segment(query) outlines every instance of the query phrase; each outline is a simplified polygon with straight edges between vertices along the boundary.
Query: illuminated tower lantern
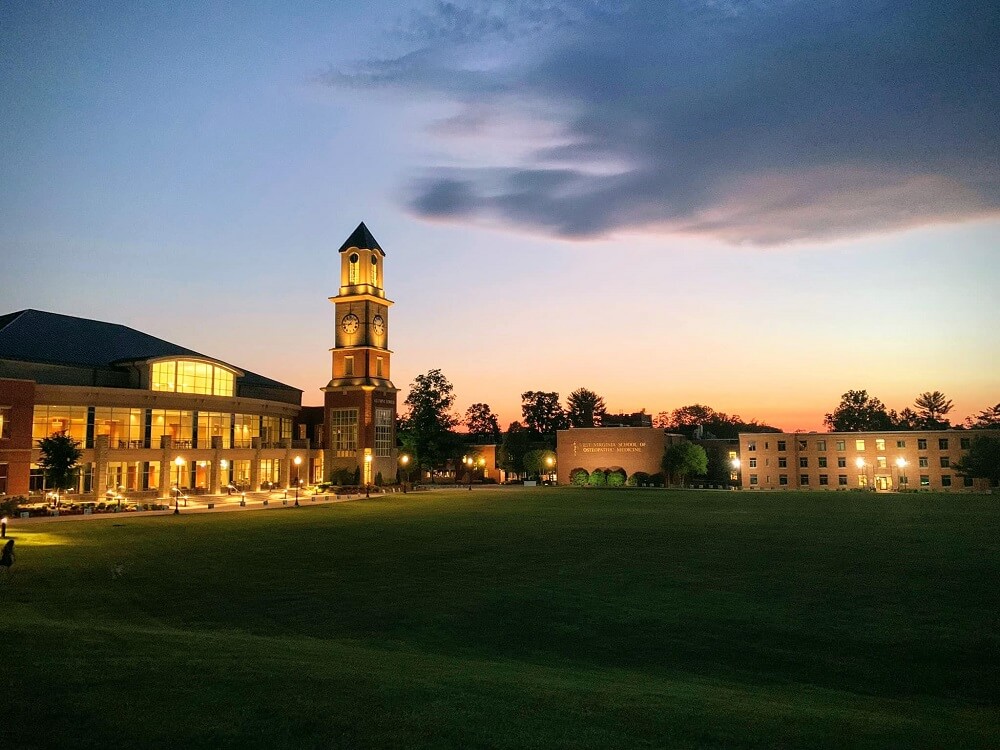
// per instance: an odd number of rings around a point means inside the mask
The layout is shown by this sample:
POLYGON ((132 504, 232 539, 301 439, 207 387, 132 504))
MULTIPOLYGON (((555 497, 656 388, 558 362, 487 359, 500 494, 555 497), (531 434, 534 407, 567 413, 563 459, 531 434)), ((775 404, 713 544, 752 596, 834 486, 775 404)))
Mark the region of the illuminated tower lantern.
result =
POLYGON ((353 472, 359 467, 362 484, 374 484, 380 473, 386 482, 394 481, 396 474, 395 426, 397 391, 390 379, 390 351, 388 347, 388 309, 393 303, 385 297, 383 267, 385 253, 362 221, 340 248, 341 276, 339 293, 330 299, 335 305, 335 341, 332 350, 332 378, 324 389, 325 469, 328 478, 334 470, 346 468, 353 472))

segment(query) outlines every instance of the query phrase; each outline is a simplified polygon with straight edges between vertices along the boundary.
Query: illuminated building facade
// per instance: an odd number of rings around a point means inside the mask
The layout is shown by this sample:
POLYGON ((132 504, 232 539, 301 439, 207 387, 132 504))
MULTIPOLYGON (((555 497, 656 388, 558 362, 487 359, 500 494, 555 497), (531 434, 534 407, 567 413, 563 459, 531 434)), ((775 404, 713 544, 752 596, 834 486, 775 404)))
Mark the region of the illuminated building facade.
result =
POLYGON ((1000 431, 938 430, 931 431, 836 432, 826 433, 768 433, 740 434, 741 483, 744 489, 780 490, 785 489, 837 490, 872 488, 877 491, 910 490, 927 490, 944 491, 986 489, 971 478, 962 476, 954 469, 978 435, 1000 436, 1000 431))

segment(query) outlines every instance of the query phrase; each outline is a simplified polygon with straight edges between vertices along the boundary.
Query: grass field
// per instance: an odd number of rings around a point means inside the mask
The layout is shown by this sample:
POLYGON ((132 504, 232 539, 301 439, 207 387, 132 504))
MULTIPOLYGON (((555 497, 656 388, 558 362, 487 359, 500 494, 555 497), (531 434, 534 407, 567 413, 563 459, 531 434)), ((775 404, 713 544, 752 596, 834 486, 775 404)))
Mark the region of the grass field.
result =
POLYGON ((19 557, 12 580, 0 581, 0 747, 241 747, 668 748, 782 747, 951 748, 1000 746, 1000 510, 1000 498, 976 496, 612 491, 537 488, 523 490, 451 491, 265 512, 108 519, 13 526, 19 557))

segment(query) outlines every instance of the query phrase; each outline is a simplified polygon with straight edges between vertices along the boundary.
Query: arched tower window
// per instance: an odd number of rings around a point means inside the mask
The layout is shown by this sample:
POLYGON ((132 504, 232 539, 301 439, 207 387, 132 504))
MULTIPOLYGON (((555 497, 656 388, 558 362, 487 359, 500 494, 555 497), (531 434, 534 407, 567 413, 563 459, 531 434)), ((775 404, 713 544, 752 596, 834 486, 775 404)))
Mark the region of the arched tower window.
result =
POLYGON ((350 285, 355 285, 359 283, 359 255, 355 253, 349 257, 348 280, 350 285))
POLYGON ((378 258, 374 253, 371 257, 371 262, 372 266, 371 273, 371 281, 372 285, 377 287, 379 286, 378 273, 378 258))

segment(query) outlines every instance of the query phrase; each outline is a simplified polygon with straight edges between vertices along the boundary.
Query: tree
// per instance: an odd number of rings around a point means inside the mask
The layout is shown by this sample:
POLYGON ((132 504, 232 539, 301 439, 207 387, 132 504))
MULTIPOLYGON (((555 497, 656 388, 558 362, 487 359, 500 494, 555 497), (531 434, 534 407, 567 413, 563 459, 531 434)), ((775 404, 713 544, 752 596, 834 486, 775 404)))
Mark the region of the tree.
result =
POLYGON ((707 452, 700 446, 687 441, 683 441, 670 446, 666 449, 660 466, 667 472, 675 476, 683 483, 684 479, 688 476, 706 474, 708 466, 707 452))
POLYGON ((913 410, 907 407, 902 410, 898 415, 891 411, 889 415, 895 429, 912 431, 922 429, 922 421, 919 415, 913 410))
MULTIPOLYGON (((65 492, 75 487, 78 473, 77 465, 82 455, 79 441, 75 440, 64 431, 39 440, 37 445, 42 453, 38 463, 43 472, 46 486, 58 492, 65 492)), ((56 506, 60 502, 57 493, 56 506)))
POLYGON ((672 413, 660 412, 654 424, 669 431, 682 434, 689 438, 693 437, 700 426, 704 437, 736 440, 740 432, 781 432, 778 428, 752 420, 748 422, 744 421, 737 415, 729 415, 700 404, 694 404, 675 409, 672 413))
POLYGON ((594 392, 585 388, 579 388, 570 394, 567 400, 566 416, 570 426, 580 428, 596 427, 601 425, 603 416, 606 412, 606 406, 603 398, 594 392))
POLYGON ((434 369, 416 377, 404 402, 408 410, 406 415, 401 421, 400 429, 404 433, 403 442, 409 446, 414 454, 414 462, 419 467, 433 470, 441 461, 449 457, 455 441, 451 429, 459 421, 450 411, 455 399, 453 387, 439 369, 434 369))
POLYGON ((889 430, 893 428, 892 420, 885 406, 879 399, 869 395, 866 390, 850 390, 842 395, 840 404, 833 412, 825 415, 824 422, 828 427, 830 431, 840 432, 889 430))
POLYGON ((991 486, 997 486, 1000 482, 1000 438, 987 435, 979 435, 972 440, 969 450, 954 467, 957 471, 965 476, 987 479, 991 486))
POLYGON ((523 462, 524 470, 530 475, 540 476, 543 473, 549 473, 554 465, 555 459, 555 454, 553 451, 544 449, 531 450, 524 454, 523 462))
POLYGON ((501 444, 498 457, 498 463, 506 472, 519 475, 525 473, 524 458, 526 453, 531 450, 532 442, 532 436, 517 420, 510 424, 501 444))
POLYGON ((528 391, 521 394, 522 398, 522 414, 526 428, 535 435, 548 437, 554 436, 557 430, 564 429, 568 426, 565 414, 559 402, 559 394, 555 392, 528 391))
POLYGON ((950 421, 942 418, 952 410, 954 403, 939 391, 921 393, 915 400, 916 413, 922 422, 922 426, 926 429, 945 429, 950 427, 950 421))
POLYGON ((966 426, 971 429, 986 429, 1000 427, 1000 402, 994 406, 990 407, 978 413, 975 418, 969 416, 965 421, 966 426))
POLYGON ((500 443, 501 432, 497 418, 487 403, 474 403, 466 411, 463 422, 468 432, 476 441, 487 442, 494 444, 500 443))

